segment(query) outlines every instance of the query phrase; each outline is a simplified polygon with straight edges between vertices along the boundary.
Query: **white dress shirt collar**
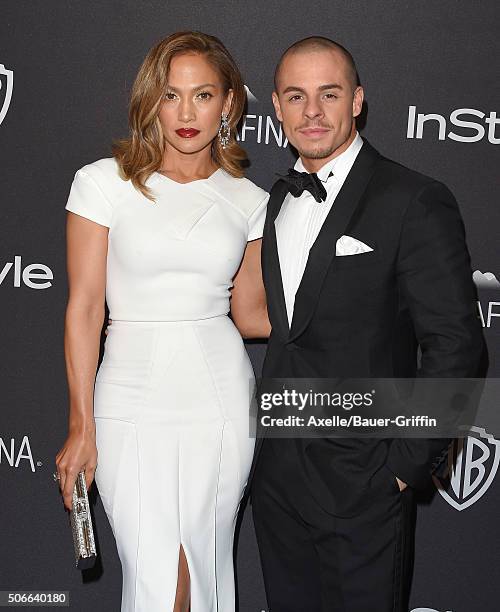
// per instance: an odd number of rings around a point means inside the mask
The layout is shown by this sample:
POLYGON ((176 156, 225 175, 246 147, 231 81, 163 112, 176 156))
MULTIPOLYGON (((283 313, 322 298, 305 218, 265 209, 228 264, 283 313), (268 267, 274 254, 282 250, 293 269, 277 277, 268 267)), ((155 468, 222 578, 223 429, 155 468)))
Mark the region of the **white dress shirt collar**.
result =
MULTIPOLYGON (((342 183, 345 179, 350 170, 357 155, 363 144, 363 140, 357 130, 356 135, 352 142, 346 150, 323 165, 316 174, 320 180, 325 184, 330 174, 331 171, 336 178, 336 179, 342 183)), ((294 165, 294 169, 300 172, 308 172, 305 168, 300 157, 299 157, 294 165)))

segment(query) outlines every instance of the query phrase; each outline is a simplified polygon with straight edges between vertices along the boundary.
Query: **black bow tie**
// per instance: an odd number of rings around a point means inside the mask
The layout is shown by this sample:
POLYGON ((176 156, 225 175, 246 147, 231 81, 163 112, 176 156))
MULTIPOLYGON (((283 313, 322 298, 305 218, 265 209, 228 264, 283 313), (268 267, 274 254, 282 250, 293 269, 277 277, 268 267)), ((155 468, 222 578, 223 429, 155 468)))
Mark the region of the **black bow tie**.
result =
MULTIPOLYGON (((310 192, 317 202, 325 201, 327 197, 326 189, 319 178, 316 173, 300 172, 292 168, 290 168, 287 175, 276 175, 288 184, 288 191, 295 197, 299 197, 305 189, 310 192)), ((329 176, 332 176, 331 171, 329 176)))

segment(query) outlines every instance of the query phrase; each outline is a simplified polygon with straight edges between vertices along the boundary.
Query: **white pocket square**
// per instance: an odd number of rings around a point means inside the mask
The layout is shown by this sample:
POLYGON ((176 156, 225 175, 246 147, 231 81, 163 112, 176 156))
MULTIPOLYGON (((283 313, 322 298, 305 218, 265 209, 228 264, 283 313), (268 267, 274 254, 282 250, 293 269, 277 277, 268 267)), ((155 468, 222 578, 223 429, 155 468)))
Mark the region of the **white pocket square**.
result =
POLYGON ((347 235, 343 235, 337 240, 336 247, 336 256, 342 256, 353 255, 373 251, 373 248, 358 240, 352 237, 347 235))

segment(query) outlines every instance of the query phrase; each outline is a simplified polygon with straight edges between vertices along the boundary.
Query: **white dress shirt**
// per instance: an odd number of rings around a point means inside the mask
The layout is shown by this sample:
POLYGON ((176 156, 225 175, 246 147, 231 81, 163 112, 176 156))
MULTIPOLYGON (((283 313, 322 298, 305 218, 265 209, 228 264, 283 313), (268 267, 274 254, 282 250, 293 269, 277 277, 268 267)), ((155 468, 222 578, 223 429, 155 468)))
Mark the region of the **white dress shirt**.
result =
MULTIPOLYGON (((290 326, 292 320, 296 293, 304 272, 310 250, 363 144, 361 137, 357 131, 354 140, 345 151, 322 166, 317 173, 327 192, 327 199, 323 202, 317 202, 309 191, 304 191, 299 197, 295 197, 288 193, 284 200, 279 213, 275 221, 278 251, 288 320, 290 326), (331 171, 333 176, 328 177, 331 171)), ((298 171, 306 172, 300 157, 293 167, 298 171)))

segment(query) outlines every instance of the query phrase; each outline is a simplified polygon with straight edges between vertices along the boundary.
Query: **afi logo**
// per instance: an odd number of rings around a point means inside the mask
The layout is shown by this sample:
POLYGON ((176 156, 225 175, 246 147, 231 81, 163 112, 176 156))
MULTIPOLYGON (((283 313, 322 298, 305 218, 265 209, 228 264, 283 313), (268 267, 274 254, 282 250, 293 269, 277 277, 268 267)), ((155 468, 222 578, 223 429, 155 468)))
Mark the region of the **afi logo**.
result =
POLYGON ((251 91, 247 85, 244 86, 247 94, 248 107, 251 112, 244 115, 240 128, 236 135, 237 140, 243 142, 254 141, 259 144, 271 145, 286 148, 288 144, 288 140, 284 134, 280 121, 277 126, 273 117, 262 113, 260 102, 251 91))
POLYGON ((1 125, 6 115, 9 108, 12 96, 13 88, 13 71, 6 69, 3 64, 0 64, 0 123, 1 125))
POLYGON ((487 306, 483 307, 480 301, 477 302, 478 307, 479 315, 483 328, 491 328, 493 324, 493 320, 500 318, 500 302, 496 301, 489 301, 487 306))
POLYGON ((4 283, 6 278, 10 273, 14 287, 20 287, 22 282, 31 289, 45 289, 52 286, 53 274, 49 267, 40 263, 29 264, 23 270, 21 256, 16 255, 13 262, 7 262, 0 271, 0 286, 4 283), (13 268, 12 272, 9 271, 13 268))
POLYGON ((448 127, 447 120, 444 116, 436 113, 425 114, 416 112, 416 106, 409 106, 407 128, 407 139, 423 139, 424 125, 427 124, 429 129, 436 135, 436 128, 438 140, 444 140, 447 138, 459 142, 470 143, 482 140, 486 134, 486 129, 481 122, 470 120, 472 116, 482 120, 488 126, 487 135, 488 141, 493 144, 500 144, 500 137, 496 137, 496 129, 500 121, 495 111, 490 112, 488 116, 483 112, 475 109, 467 108, 456 109, 450 114, 449 121, 452 125, 461 128, 461 133, 456 133, 452 131, 447 131, 448 127))
POLYGON ((494 274, 490 272, 486 272, 484 273, 479 270, 475 270, 473 274, 473 280, 477 287, 481 289, 487 289, 500 290, 500 283, 494 274))
POLYGON ((4 456, 10 467, 18 468, 20 464, 21 460, 27 461, 32 472, 35 472, 35 467, 32 454, 28 436, 25 435, 22 440, 18 448, 16 448, 15 439, 11 437, 10 443, 4 442, 4 439, 0 437, 0 464, 4 463, 3 458, 4 456))
POLYGON ((437 476, 433 475, 434 482, 441 496, 456 510, 461 511, 469 507, 482 497, 490 486, 496 474, 500 460, 500 442, 482 428, 471 426, 472 435, 462 438, 455 439, 448 452, 448 465, 445 480, 441 481, 437 476), (449 494, 443 485, 449 481, 451 488, 449 494))

